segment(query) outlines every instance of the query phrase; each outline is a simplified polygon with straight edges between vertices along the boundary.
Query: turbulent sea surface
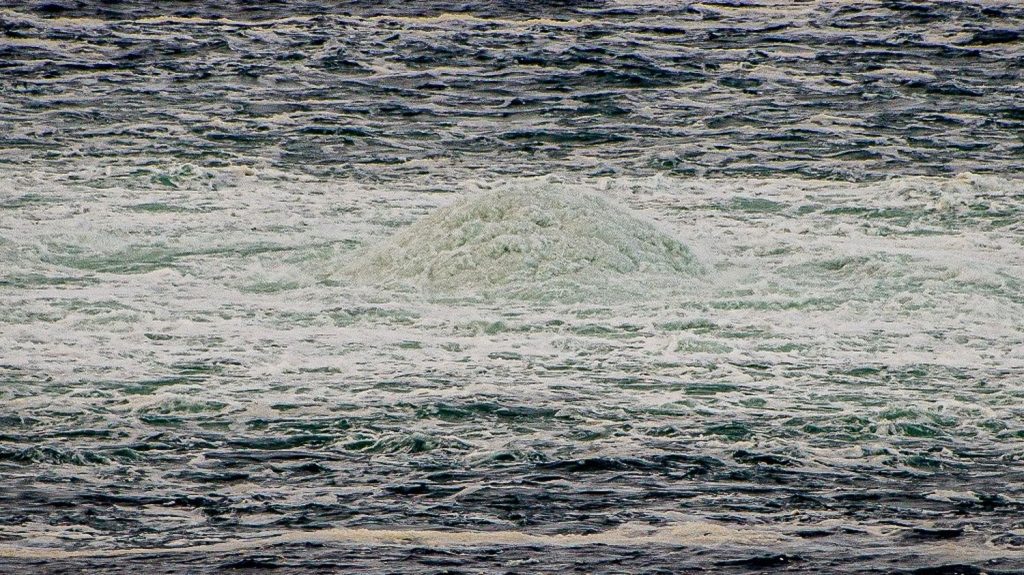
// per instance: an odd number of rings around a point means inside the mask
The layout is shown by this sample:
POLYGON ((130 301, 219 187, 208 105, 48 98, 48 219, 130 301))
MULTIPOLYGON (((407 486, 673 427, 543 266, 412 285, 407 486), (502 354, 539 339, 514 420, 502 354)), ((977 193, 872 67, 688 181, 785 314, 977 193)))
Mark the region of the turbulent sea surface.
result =
POLYGON ((1024 6, 1015 2, 263 2, 254 7, 231 3, 60 1, 0 5, 0 573, 232 572, 503 573, 1022 573, 1024 565, 1024 6))

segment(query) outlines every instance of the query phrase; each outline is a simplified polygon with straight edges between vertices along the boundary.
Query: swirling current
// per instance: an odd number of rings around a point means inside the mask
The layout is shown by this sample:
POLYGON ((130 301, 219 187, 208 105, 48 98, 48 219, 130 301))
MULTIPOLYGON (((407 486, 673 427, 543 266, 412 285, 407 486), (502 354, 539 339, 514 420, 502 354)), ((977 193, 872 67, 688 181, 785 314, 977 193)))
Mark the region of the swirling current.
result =
POLYGON ((54 2, 0 2, 0 573, 554 573, 1022 573, 1024 565, 1024 6, 1015 2, 816 1, 374 2, 54 2))

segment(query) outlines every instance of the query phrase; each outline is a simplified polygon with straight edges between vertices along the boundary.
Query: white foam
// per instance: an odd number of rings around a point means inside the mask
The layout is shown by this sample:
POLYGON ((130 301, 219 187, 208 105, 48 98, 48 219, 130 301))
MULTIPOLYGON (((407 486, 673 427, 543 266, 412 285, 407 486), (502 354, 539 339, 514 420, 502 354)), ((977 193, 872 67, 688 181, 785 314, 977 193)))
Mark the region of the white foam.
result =
POLYGON ((406 284, 427 290, 458 294, 497 293, 529 298, 572 300, 649 290, 652 285, 691 281, 701 269, 687 247, 646 220, 596 194, 540 180, 528 180, 489 191, 476 192, 450 206, 442 208, 360 254, 351 264, 351 272, 359 279, 377 284, 406 284))
POLYGON ((647 527, 639 525, 626 525, 600 533, 552 535, 513 531, 444 531, 424 529, 382 529, 336 528, 313 531, 284 532, 251 539, 236 540, 206 545, 183 547, 102 549, 70 551, 56 548, 0 546, 0 557, 17 558, 46 558, 111 557, 198 552, 225 552, 264 548, 274 545, 302 543, 331 543, 398 546, 425 545, 436 547, 465 547, 499 545, 525 545, 561 547, 572 547, 598 544, 631 546, 639 544, 658 544, 712 547, 733 544, 777 544, 792 538, 769 529, 735 528, 705 521, 690 521, 659 527, 647 527))

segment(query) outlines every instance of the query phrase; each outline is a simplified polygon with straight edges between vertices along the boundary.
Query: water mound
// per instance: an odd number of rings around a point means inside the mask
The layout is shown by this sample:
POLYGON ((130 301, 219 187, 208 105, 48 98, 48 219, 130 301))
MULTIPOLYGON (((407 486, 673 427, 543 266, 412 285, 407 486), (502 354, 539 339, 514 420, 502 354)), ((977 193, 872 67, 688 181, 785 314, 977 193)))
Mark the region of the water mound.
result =
POLYGON ((528 299, 581 300, 604 296, 637 296, 657 285, 670 286, 690 279, 700 270, 695 258, 684 245, 624 208, 612 204, 598 196, 567 187, 547 185, 534 185, 502 188, 473 195, 429 215, 359 255, 350 269, 358 279, 380 285, 410 285, 424 290, 457 295, 500 295, 528 299))

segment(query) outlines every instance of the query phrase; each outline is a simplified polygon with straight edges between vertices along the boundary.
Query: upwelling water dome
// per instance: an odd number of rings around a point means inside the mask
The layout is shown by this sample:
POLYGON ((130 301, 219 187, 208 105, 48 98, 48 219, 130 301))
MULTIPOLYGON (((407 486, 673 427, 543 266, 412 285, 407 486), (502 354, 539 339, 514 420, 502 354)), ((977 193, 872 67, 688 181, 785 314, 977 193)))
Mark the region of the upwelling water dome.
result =
POLYGON ((500 295, 528 299, 584 300, 599 297, 637 296, 654 287, 689 281, 701 271, 693 255, 683 244, 645 220, 599 196, 570 187, 536 183, 501 188, 473 194, 449 206, 441 208, 357 255, 349 269, 357 279, 377 285, 403 285, 448 295, 500 295))

